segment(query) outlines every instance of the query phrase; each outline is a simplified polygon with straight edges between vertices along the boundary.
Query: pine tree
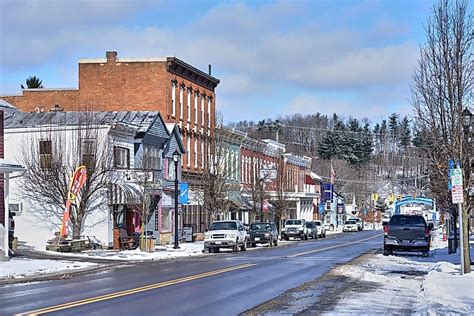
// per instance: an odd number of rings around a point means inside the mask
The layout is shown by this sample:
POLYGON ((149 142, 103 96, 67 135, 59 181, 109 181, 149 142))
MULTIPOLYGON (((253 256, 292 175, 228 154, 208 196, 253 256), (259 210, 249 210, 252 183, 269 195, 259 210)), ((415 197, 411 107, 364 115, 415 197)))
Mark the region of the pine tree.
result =
POLYGON ((411 140, 411 136, 410 121, 407 116, 405 116, 402 121, 400 125, 400 142, 401 146, 405 149, 409 146, 410 146, 411 140))

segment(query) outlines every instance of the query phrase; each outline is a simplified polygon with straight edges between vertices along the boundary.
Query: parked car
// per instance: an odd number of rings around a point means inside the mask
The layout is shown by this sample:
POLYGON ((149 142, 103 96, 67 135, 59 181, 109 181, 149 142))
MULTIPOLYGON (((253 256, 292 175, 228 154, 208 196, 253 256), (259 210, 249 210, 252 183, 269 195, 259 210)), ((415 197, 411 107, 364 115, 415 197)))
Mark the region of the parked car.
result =
POLYGON ((351 232, 349 231, 357 232, 358 230, 358 226, 356 221, 351 219, 346 221, 345 222, 343 226, 343 232, 351 232))
POLYGON ((214 222, 210 225, 209 230, 205 232, 204 241, 204 252, 219 252, 221 248, 231 248, 234 252, 238 252, 239 250, 246 251, 247 247, 247 240, 248 236, 244 226, 242 222, 238 220, 230 220, 228 221, 218 221, 214 222))
POLYGON ((258 222, 260 223, 254 223, 250 225, 249 232, 248 240, 247 244, 252 247, 256 247, 256 243, 267 243, 270 247, 278 245, 278 231, 276 225, 272 222, 268 223, 264 223, 258 222))
POLYGON ((358 231, 362 231, 364 228, 364 224, 361 218, 353 218, 353 220, 355 220, 357 224, 358 230, 358 231))
POLYGON ((384 255, 391 255, 395 250, 410 251, 415 251, 422 252, 422 256, 428 256, 430 247, 432 225, 427 224, 423 216, 417 215, 395 214, 391 218, 388 224, 384 228, 384 255))
POLYGON ((295 237, 300 239, 301 240, 308 240, 308 229, 306 228, 306 224, 304 219, 290 219, 286 221, 285 226, 282 230, 282 239, 289 240, 290 237, 295 237))
POLYGON ((317 232, 317 236, 323 238, 327 237, 326 236, 326 230, 325 225, 323 225, 322 221, 316 220, 318 221, 314 221, 315 226, 316 224, 317 232))
POLYGON ((317 239, 318 235, 317 234, 317 228, 315 223, 311 221, 307 221, 306 223, 306 227, 308 231, 308 238, 317 239))

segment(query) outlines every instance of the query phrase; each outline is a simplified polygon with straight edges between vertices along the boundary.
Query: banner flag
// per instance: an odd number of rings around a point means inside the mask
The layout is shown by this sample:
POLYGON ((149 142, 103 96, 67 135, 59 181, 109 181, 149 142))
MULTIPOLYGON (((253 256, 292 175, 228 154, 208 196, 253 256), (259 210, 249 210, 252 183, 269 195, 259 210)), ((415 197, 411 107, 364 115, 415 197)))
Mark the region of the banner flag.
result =
POLYGON ((87 179, 87 171, 85 166, 79 166, 75 171, 71 179, 69 187, 68 194, 62 221, 61 232, 61 237, 63 238, 67 237, 68 233, 68 229, 70 218, 70 208, 80 191, 87 179))

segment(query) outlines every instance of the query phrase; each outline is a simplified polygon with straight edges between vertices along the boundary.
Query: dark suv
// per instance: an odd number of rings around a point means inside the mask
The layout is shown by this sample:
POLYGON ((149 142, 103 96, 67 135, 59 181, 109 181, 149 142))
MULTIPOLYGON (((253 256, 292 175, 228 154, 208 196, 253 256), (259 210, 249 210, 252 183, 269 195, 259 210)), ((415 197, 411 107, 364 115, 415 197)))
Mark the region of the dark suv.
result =
POLYGON ((384 226, 384 255, 390 255, 394 251, 398 250, 405 251, 415 251, 422 252, 423 256, 427 256, 429 252, 431 237, 430 231, 433 227, 427 224, 422 215, 407 215, 397 214, 392 216, 390 220, 386 226, 384 226))
POLYGON ((262 223, 254 223, 250 225, 249 232, 248 245, 255 248, 257 243, 267 243, 270 247, 278 245, 278 231, 276 226, 274 222, 266 223, 260 222, 262 223))

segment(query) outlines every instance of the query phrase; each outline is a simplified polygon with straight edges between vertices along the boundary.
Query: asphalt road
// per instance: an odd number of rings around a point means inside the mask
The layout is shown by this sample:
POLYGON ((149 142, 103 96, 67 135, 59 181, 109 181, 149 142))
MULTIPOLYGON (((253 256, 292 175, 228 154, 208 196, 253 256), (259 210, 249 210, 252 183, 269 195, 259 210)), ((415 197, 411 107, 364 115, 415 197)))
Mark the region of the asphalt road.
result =
POLYGON ((338 264, 350 261, 364 252, 382 246, 382 235, 380 231, 362 231, 364 232, 342 234, 314 241, 296 242, 292 245, 274 248, 262 248, 245 252, 216 254, 173 261, 144 263, 120 269, 75 277, 69 279, 5 286, 0 288, 0 315, 20 314, 24 313, 70 315, 157 315, 236 315, 273 298, 299 285, 318 278, 338 264))

